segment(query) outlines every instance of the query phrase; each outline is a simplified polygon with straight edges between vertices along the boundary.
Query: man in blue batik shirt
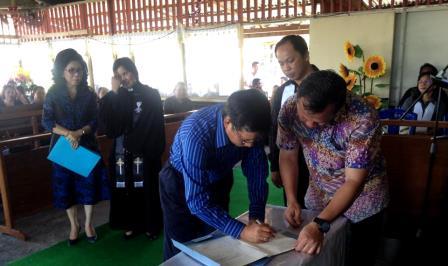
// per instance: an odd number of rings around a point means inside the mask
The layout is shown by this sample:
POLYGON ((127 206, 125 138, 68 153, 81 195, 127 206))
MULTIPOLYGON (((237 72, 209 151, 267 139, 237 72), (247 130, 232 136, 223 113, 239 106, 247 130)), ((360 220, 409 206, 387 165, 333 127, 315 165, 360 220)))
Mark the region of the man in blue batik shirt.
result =
POLYGON ((225 105, 216 105, 204 108, 189 116, 182 124, 175 136, 171 151, 169 160, 160 173, 160 194, 163 212, 164 224, 164 261, 180 252, 172 245, 172 239, 183 242, 205 235, 217 229, 236 238, 251 242, 258 243, 269 241, 274 235, 274 231, 269 225, 259 222, 264 220, 268 188, 266 181, 268 174, 268 165, 263 146, 263 140, 270 128, 270 107, 267 98, 258 91, 252 89, 234 92, 228 99, 225 105), (247 179, 250 203, 249 210, 250 223, 246 225, 232 218, 228 213, 229 201, 229 196, 233 180, 232 168, 240 161, 243 172, 247 179))

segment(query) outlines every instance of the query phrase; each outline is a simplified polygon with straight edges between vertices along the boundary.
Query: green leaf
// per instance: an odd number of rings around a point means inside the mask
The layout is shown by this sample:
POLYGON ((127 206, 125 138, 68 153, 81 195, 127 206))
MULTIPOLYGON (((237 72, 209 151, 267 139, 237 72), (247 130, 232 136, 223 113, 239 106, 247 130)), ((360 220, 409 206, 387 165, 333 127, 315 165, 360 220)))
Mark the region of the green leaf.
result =
POLYGON ((389 106, 389 99, 387 98, 382 98, 382 104, 381 108, 385 107, 386 108, 390 107, 389 106))
POLYGON ((353 93, 356 94, 360 94, 362 90, 362 86, 358 85, 355 85, 352 90, 353 93))
POLYGON ((362 66, 358 68, 358 70, 359 72, 364 74, 364 68, 362 66))
POLYGON ((361 76, 363 75, 362 71, 361 73, 358 71, 353 69, 349 69, 349 71, 354 73, 358 75, 362 75, 361 76))
POLYGON ((363 56, 363 51, 359 45, 355 45, 354 47, 355 51, 355 57, 360 58, 363 56))
POLYGON ((389 84, 376 84, 373 86, 380 88, 384 88, 389 87, 389 84))

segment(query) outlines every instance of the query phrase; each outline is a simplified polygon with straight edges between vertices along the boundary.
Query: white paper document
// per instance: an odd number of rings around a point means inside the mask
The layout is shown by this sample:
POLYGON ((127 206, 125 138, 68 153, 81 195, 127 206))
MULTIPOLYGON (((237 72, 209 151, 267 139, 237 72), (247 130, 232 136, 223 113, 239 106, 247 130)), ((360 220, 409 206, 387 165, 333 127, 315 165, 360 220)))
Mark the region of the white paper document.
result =
POLYGON ((186 254, 204 264, 209 265, 237 266, 250 264, 263 258, 280 254, 294 249, 295 239, 284 235, 281 233, 277 232, 274 239, 270 240, 269 242, 256 244, 252 243, 248 243, 226 235, 201 238, 206 240, 198 242, 194 240, 183 244, 173 240, 174 245, 186 254))
POLYGON ((256 243, 246 243, 246 244, 258 249, 258 250, 262 252, 268 256, 268 257, 276 255, 292 250, 295 246, 296 239, 285 235, 280 232, 275 233, 275 238, 271 239, 269 242, 254 244, 256 243))

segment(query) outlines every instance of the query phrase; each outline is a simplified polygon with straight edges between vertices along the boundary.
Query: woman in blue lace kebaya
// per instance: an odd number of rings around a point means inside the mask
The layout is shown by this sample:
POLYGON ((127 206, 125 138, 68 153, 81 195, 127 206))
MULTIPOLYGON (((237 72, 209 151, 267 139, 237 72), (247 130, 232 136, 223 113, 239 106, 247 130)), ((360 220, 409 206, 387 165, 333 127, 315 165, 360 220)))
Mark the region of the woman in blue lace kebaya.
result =
MULTIPOLYGON (((52 133, 51 149, 59 137, 63 136, 69 141, 74 149, 82 146, 98 153, 98 148, 95 137, 95 132, 97 125, 97 102, 95 94, 87 85, 87 66, 81 55, 72 49, 65 49, 56 56, 52 73, 54 84, 49 90, 44 102, 42 123, 46 129, 52 133)), ((80 227, 77 217, 76 205, 84 205, 86 218, 85 223, 85 230, 88 242, 94 243, 98 238, 92 225, 93 205, 102 200, 109 199, 109 187, 106 171, 101 160, 87 177, 81 176, 53 162, 53 184, 54 206, 66 210, 71 227, 68 245, 74 245, 77 241, 80 227)))

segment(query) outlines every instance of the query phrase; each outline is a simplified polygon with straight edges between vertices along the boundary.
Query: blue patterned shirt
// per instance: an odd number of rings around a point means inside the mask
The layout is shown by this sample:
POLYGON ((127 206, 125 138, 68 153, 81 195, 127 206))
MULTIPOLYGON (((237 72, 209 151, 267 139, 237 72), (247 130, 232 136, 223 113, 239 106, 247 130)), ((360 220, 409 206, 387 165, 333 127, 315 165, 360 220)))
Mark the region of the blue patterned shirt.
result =
POLYGON ((81 87, 77 89, 76 97, 72 100, 69 96, 67 88, 54 86, 49 89, 43 105, 43 112, 42 123, 45 129, 51 132, 55 125, 57 124, 70 130, 77 130, 89 124, 93 133, 96 129, 97 125, 97 103, 95 94, 88 88, 81 87))
POLYGON ((249 218, 264 220, 264 212, 267 198, 268 188, 266 181, 268 170, 267 158, 262 146, 246 147, 237 147, 231 143, 225 132, 222 113, 223 104, 204 108, 191 115, 184 121, 176 134, 171 150, 170 161, 173 167, 183 174, 185 186, 185 194, 187 205, 192 213, 208 224, 221 231, 236 238, 239 237, 245 225, 233 218, 223 209, 210 201, 211 196, 208 186, 224 177, 223 173, 232 169, 237 162, 241 161, 243 173, 247 178, 250 204, 249 209, 249 218))

